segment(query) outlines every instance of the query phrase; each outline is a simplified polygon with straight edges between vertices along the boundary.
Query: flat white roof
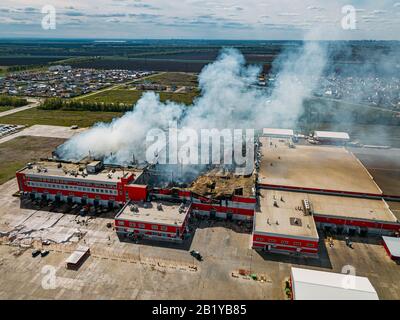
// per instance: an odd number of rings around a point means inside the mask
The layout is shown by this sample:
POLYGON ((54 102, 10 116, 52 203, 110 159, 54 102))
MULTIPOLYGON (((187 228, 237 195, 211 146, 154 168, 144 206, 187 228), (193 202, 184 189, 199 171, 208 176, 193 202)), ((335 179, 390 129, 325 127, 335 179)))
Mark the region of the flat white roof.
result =
POLYGON ((80 245, 81 246, 78 246, 76 250, 67 258, 66 263, 69 264, 77 264, 87 253, 90 250, 89 247, 80 245))
POLYGON ((390 252, 391 255, 395 257, 400 257, 400 238, 391 237, 383 236, 383 239, 386 245, 386 246, 390 252))
POLYGON ((176 226, 181 226, 185 220, 189 211, 189 206, 182 204, 171 203, 166 201, 156 201, 144 203, 130 201, 123 207, 116 217, 117 220, 125 220, 133 222, 142 223, 159 224, 163 225, 176 226), (131 207, 136 204, 138 211, 132 211, 131 207), (157 205, 161 203, 161 210, 158 210, 157 205), (180 205, 184 209, 181 213, 180 209, 180 205))
POLYGON ((295 300, 380 300, 374 288, 368 278, 344 274, 319 271, 309 270, 307 269, 291 268, 292 287, 295 300))
POLYGON ((290 129, 280 129, 268 128, 264 128, 263 131, 263 135, 266 136, 285 136, 283 137, 290 136, 294 136, 294 131, 290 129))
POLYGON ((279 142, 279 139, 263 137, 259 139, 262 144, 260 150, 262 154, 258 178, 260 184, 276 185, 305 188, 376 194, 382 194, 382 192, 375 183, 364 167, 351 152, 342 147, 321 146, 309 145, 296 145, 296 148, 290 148, 287 143, 279 142))
POLYGON ((314 137, 317 138, 333 139, 346 140, 350 140, 350 137, 348 133, 344 132, 340 132, 322 131, 315 131, 314 133, 314 137))
POLYGON ((289 192, 283 192, 275 190, 259 190, 260 196, 259 200, 260 206, 260 210, 256 210, 254 224, 254 234, 265 234, 284 237, 303 239, 312 239, 318 242, 319 238, 314 219, 311 215, 305 216, 303 211, 296 210, 296 207, 303 207, 302 200, 306 198, 307 194, 300 194, 289 192), (276 201, 277 206, 273 205, 276 201), (293 223, 297 220, 297 224, 293 223))

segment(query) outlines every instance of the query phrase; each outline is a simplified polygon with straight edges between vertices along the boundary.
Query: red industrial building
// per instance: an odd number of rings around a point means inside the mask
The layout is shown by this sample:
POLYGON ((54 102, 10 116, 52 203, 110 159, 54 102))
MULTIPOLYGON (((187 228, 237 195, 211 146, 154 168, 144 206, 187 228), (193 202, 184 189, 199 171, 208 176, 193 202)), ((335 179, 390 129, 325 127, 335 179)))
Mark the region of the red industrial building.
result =
POLYGON ((252 244, 253 248, 263 250, 268 252, 287 253, 295 253, 310 256, 318 256, 318 251, 319 237, 313 217, 308 212, 306 213, 300 209, 304 204, 301 200, 289 193, 283 197, 279 192, 273 191, 260 190, 260 208, 255 214, 253 227, 252 244))
POLYGON ((129 201, 115 217, 115 227, 118 234, 123 236, 127 236, 131 238, 142 238, 156 240, 164 240, 168 241, 181 242, 188 231, 188 221, 192 207, 183 203, 179 204, 167 202, 137 202, 129 201))
POLYGON ((57 201, 65 201, 71 203, 75 203, 107 206, 112 207, 126 203, 127 200, 138 200, 145 199, 147 195, 147 191, 146 186, 134 184, 140 177, 143 171, 137 170, 129 170, 116 167, 110 167, 104 168, 101 162, 93 162, 86 165, 82 164, 66 163, 48 161, 44 161, 33 164, 30 164, 16 173, 17 178, 20 191, 30 193, 31 197, 57 201))
POLYGON ((16 173, 20 191, 29 194, 31 198, 89 205, 121 208, 115 218, 115 230, 122 236, 179 242, 183 240, 188 228, 188 220, 191 215, 230 220, 249 221, 253 226, 251 244, 254 249, 272 252, 318 256, 319 236, 317 229, 324 229, 335 233, 392 235, 400 230, 400 223, 382 198, 382 192, 359 161, 345 149, 336 147, 296 146, 279 138, 263 138, 256 162, 257 172, 247 177, 234 175, 223 170, 212 170, 198 177, 190 186, 183 188, 160 188, 149 182, 157 179, 148 168, 139 169, 114 166, 105 166, 99 161, 76 163, 57 161, 43 161, 28 165, 16 173), (349 176, 350 171, 356 178, 349 176), (315 158, 319 159, 314 165, 315 158))

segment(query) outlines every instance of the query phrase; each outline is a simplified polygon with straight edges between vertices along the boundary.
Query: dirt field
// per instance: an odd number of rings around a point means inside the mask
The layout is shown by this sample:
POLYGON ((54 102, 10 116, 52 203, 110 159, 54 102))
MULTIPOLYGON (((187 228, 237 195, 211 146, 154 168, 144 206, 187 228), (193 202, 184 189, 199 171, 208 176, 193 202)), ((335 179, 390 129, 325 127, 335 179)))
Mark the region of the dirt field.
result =
POLYGON ((26 136, 21 136, 0 144, 0 184, 2 184, 15 176, 16 171, 24 166, 27 162, 31 162, 37 160, 42 157, 51 156, 51 152, 59 145, 63 143, 66 139, 26 136))
POLYGON ((76 211, 67 213, 49 212, 47 208, 29 208, 29 200, 24 200, 22 206, 19 198, 11 196, 18 189, 15 178, 0 187, 0 231, 7 234, 19 226, 24 228, 15 237, 27 246, 35 239, 69 239, 68 243, 49 246, 50 254, 45 257, 31 258, 31 249, 8 245, 6 240, 0 247, 0 299, 7 299, 273 299, 284 299, 283 285, 292 265, 302 268, 339 272, 347 265, 354 266, 357 275, 368 277, 376 289, 381 299, 400 299, 400 279, 399 266, 389 259, 384 249, 379 243, 379 239, 353 238, 354 249, 349 249, 342 239, 334 239, 335 248, 330 248, 322 241, 320 245, 321 256, 318 260, 271 254, 260 254, 250 249, 250 234, 239 231, 237 225, 226 222, 199 221, 194 225, 196 229, 193 239, 183 246, 164 245, 160 243, 143 243, 121 242, 113 230, 106 227, 107 222, 112 222, 112 212, 96 217, 84 218, 77 216, 76 211), (78 243, 89 245, 92 253, 78 271, 66 270, 65 261, 78 243), (265 276, 266 282, 234 278, 231 274, 239 269, 245 269, 257 274, 265 276), (204 258, 203 262, 194 261, 188 251, 192 249, 199 250, 204 258), (83 237, 71 237, 71 233, 79 232, 83 237), (190 270, 194 265, 198 270, 190 270))

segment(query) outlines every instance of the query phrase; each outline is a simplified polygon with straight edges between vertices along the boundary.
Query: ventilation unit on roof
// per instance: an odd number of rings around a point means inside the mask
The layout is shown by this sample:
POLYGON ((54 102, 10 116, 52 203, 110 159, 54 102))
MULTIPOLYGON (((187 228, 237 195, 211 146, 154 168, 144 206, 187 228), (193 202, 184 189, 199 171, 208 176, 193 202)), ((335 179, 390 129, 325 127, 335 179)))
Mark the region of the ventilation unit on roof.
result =
POLYGON ((303 203, 304 214, 307 215, 312 215, 311 205, 309 201, 310 200, 305 199, 301 202, 303 203))

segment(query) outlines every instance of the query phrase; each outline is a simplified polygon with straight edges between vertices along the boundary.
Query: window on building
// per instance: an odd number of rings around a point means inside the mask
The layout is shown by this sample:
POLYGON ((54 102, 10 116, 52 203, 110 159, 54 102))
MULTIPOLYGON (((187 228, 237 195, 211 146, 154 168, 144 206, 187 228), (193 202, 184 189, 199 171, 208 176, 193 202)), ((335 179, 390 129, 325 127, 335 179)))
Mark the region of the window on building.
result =
POLYGON ((161 231, 167 231, 167 226, 161 226, 161 231))
POLYGON ((123 226, 124 226, 124 221, 119 220, 117 221, 118 225, 123 226))
POLYGON ((158 225, 153 225, 151 226, 152 230, 158 230, 158 225))
POLYGON ((143 229, 146 227, 144 226, 146 225, 142 224, 137 225, 139 226, 139 228, 143 229))
POLYGON ((314 247, 314 244, 310 243, 309 244, 308 242, 307 247, 314 247))
POLYGON ((301 242, 294 242, 294 246, 301 246, 301 242))
POLYGON ((281 244, 287 245, 290 243, 287 241, 281 241, 281 244))

